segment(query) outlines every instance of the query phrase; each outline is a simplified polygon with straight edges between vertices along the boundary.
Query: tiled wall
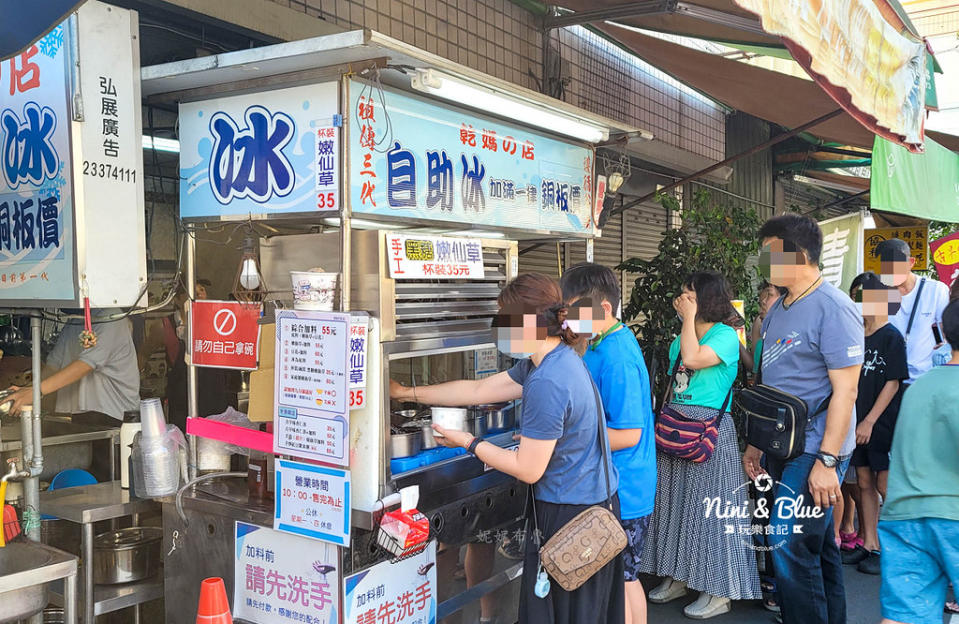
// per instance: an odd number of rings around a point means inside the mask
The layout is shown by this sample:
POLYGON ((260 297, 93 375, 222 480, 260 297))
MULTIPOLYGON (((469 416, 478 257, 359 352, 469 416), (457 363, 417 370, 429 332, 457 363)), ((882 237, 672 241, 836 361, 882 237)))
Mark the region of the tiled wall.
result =
MULTIPOLYGON (((537 80, 541 74, 542 36, 537 17, 508 0, 271 0, 325 19, 345 28, 367 27, 454 61, 525 87, 538 90, 537 80)), ((712 159, 722 159, 725 155, 725 121, 722 109, 644 62, 581 27, 573 27, 554 32, 551 43, 563 58, 562 73, 571 79, 565 94, 566 101, 588 110, 649 130, 665 142, 712 159)))

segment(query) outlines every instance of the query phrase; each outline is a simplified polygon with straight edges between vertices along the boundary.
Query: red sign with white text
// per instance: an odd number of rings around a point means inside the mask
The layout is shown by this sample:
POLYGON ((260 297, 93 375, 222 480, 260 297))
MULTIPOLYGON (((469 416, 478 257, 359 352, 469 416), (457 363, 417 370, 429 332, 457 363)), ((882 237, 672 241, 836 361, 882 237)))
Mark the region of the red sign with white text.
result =
POLYGON ((261 315, 261 305, 222 301, 202 301, 191 302, 190 344, 193 364, 197 366, 251 370, 257 369, 260 328, 258 321, 261 315))

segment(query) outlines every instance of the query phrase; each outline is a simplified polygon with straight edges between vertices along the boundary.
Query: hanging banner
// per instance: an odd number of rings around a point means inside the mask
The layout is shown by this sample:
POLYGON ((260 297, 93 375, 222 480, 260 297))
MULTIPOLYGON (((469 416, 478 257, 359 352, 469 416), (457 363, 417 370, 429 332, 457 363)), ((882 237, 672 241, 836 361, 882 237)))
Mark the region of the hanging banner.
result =
POLYGON ((959 213, 959 155, 928 138, 925 143, 926 147, 924 154, 914 154, 901 147, 877 137, 873 146, 870 185, 870 209, 914 216, 921 219, 955 222, 959 213))
POLYGON ((912 151, 922 151, 926 93, 926 47, 922 40, 911 34, 888 0, 823 0, 814 5, 776 0, 735 0, 739 6, 759 16, 764 32, 780 36, 792 56, 827 94, 870 131, 905 145, 912 151))
POLYGON ((339 591, 340 567, 339 547, 331 545, 319 545, 304 538, 268 528, 237 521, 235 525, 235 541, 233 617, 257 624, 281 624, 285 622, 310 622, 314 624, 338 624, 341 596, 339 591))
POLYGON ((350 195, 352 212, 395 218, 421 219, 549 232, 591 234, 593 150, 549 138, 542 134, 391 90, 372 89, 366 82, 350 82, 350 195))
POLYGON ((0 63, 0 144, 2 151, 0 174, 0 300, 6 302, 59 303, 68 304, 76 301, 74 191, 68 77, 68 51, 70 42, 66 26, 62 23, 17 56, 0 63))
POLYGON ((863 257, 865 271, 870 271, 880 274, 880 260, 876 252, 876 247, 883 241, 896 238, 903 240, 909 245, 912 257, 916 260, 914 270, 921 271, 928 269, 928 225, 918 225, 909 227, 893 228, 881 228, 865 230, 864 235, 865 243, 863 257))
POLYGON ((350 546, 350 471, 279 459, 276 463, 275 512, 274 529, 328 542, 342 546, 350 546))
POLYGON ((262 309, 262 305, 223 301, 198 300, 191 303, 190 310, 190 339, 192 363, 197 366, 249 370, 256 370, 258 366, 258 353, 260 329, 259 320, 262 309))
POLYGON ((338 83, 330 82, 181 104, 179 108, 180 154, 180 215, 183 219, 260 216, 283 215, 339 209, 339 165, 338 128, 342 125, 338 103, 338 83))
POLYGON ((275 387, 274 414, 274 453, 346 466, 349 464, 349 364, 350 314, 285 310, 276 312, 275 387))
POLYGON ((951 288, 952 284, 959 276, 959 232, 937 240, 930 243, 930 254, 934 263, 940 280, 951 288))
POLYGON ((822 273, 824 281, 828 282, 844 292, 848 292, 854 278, 863 271, 863 215, 857 213, 819 222, 823 235, 823 245, 821 255, 822 273))
POLYGON ((435 540, 421 553, 396 563, 383 562, 346 578, 344 582, 344 624, 358 624, 388 622, 392 624, 436 624, 437 594, 436 548, 435 540))
POLYGON ((388 233, 386 239, 390 276, 394 279, 483 279, 485 275, 484 270, 482 244, 480 240, 422 236, 411 236, 402 234, 388 233))

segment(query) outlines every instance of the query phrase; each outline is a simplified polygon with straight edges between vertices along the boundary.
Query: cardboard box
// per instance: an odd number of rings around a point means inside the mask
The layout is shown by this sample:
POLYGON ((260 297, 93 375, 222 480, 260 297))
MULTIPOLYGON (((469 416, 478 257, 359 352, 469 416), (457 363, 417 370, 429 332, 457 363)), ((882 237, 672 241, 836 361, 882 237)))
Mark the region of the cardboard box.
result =
POLYGON ((250 388, 248 412, 248 417, 251 422, 272 422, 274 409, 275 372, 273 368, 261 368, 250 373, 250 388))

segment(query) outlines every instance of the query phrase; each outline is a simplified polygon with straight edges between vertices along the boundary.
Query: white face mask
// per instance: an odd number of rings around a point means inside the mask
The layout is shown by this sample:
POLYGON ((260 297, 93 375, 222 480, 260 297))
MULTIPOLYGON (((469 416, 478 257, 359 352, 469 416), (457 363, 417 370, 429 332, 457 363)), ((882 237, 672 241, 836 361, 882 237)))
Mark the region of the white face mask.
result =
POLYGON ((584 336, 588 339, 594 337, 596 333, 593 328, 594 323, 592 320, 574 319, 567 319, 568 327, 574 332, 580 336, 584 336))

